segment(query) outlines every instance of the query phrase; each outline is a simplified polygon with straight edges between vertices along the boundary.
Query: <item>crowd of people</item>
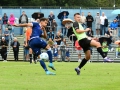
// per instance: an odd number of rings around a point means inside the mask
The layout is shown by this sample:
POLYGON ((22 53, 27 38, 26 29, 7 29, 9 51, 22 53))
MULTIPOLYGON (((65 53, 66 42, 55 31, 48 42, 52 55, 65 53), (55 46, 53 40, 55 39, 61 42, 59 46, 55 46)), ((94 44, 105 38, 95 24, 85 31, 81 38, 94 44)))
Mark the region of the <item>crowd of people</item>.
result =
MULTIPOLYGON (((56 21, 56 18, 52 10, 48 16, 48 22, 46 30, 47 32, 47 41, 50 46, 53 50, 53 56, 55 61, 58 61, 58 58, 61 58, 61 61, 65 61, 66 58, 68 62, 69 60, 70 62, 70 51, 71 49, 64 36, 67 36, 67 28, 62 23, 63 20, 69 17, 66 12, 64 12, 60 19, 61 23, 61 29, 57 30, 58 25, 56 21)), ((104 12, 103 11, 101 17, 99 12, 97 12, 95 17, 92 16, 90 12, 89 11, 87 16, 84 15, 84 12, 82 12, 81 15, 81 24, 83 27, 84 28, 89 28, 91 29, 87 32, 86 33, 88 37, 101 36, 105 36, 111 39, 113 43, 114 42, 118 39, 115 37, 119 37, 120 36, 119 32, 120 22, 120 15, 116 16, 113 22, 108 23, 108 19, 104 12), (95 29, 97 30, 93 30, 93 22, 95 22, 95 29), (95 31, 97 32, 94 32, 95 31)), ((14 14, 12 14, 9 16, 8 17, 6 13, 4 13, 3 17, 0 17, 0 33, 3 34, 4 37, 2 37, 1 44, 1 52, 3 49, 4 53, 1 53, 2 57, 3 60, 7 60, 7 49, 9 45, 12 47, 13 47, 14 57, 14 58, 17 62, 18 59, 19 49, 20 44, 16 37, 14 37, 14 28, 13 24, 16 23, 14 14), (5 43, 2 42, 5 41, 5 43)), ((26 44, 26 38, 24 41, 24 50, 25 60, 28 61, 30 60, 30 63, 32 63, 32 59, 36 62, 36 57, 32 52, 26 44), (32 58, 32 54, 33 54, 33 58, 32 58)), ((107 55, 108 51, 113 51, 113 47, 112 47, 110 42, 109 45, 105 39, 101 44, 103 48, 102 49, 105 55, 107 55)), ((28 17, 24 10, 21 15, 18 20, 20 24, 29 23, 28 17)), ((81 46, 79 46, 77 41, 73 43, 76 49, 75 49, 78 55, 78 61, 81 61, 81 54, 82 50, 81 46)), ((27 38, 26 31, 31 28, 29 27, 20 27, 20 35, 26 34, 25 35, 27 38)), ((118 49, 119 47, 119 45, 117 49, 116 47, 116 57, 117 59, 120 50, 118 49)), ((91 48, 91 54, 92 52, 92 46, 91 48)))

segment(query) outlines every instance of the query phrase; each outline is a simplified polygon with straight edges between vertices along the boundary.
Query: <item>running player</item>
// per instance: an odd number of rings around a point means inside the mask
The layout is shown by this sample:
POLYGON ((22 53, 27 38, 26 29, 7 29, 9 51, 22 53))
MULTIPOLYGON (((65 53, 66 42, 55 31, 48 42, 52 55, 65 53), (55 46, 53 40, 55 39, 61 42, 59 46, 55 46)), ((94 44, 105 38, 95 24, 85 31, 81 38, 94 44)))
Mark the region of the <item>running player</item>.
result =
MULTIPOLYGON (((79 13, 75 13, 74 16, 75 23, 74 21, 73 26, 72 28, 73 32, 77 38, 77 40, 78 40, 80 45, 83 49, 85 54, 85 58, 81 61, 80 65, 76 68, 75 69, 76 73, 77 71, 77 75, 80 75, 80 70, 87 62, 90 58, 91 53, 90 52, 90 47, 93 46, 97 48, 97 50, 103 58, 105 61, 111 61, 110 58, 109 58, 105 56, 104 55, 102 50, 101 45, 100 43, 92 39, 90 41, 87 37, 86 32, 90 30, 90 28, 86 28, 86 30, 84 30, 84 29, 80 23, 81 22, 80 19, 81 21, 80 14, 79 13)), ((69 28, 68 26, 67 28, 69 28)), ((70 29, 71 31, 71 28, 70 29)))
MULTIPOLYGON (((40 50, 41 48, 46 49, 47 49, 47 52, 49 56, 49 60, 50 62, 49 67, 53 69, 54 70, 55 70, 54 66, 52 62, 52 54, 50 46, 40 37, 47 38, 47 36, 45 28, 47 25, 48 21, 49 20, 45 18, 41 18, 40 21, 40 22, 39 24, 36 19, 36 22, 29 23, 23 24, 14 24, 14 26, 19 27, 29 27, 27 26, 32 27, 32 33, 30 39, 29 44, 35 54, 38 56, 40 55, 40 50)), ((44 61, 39 58, 40 64, 43 68, 45 71, 47 75, 55 75, 55 73, 48 71, 48 70, 45 63, 44 62, 44 61)))

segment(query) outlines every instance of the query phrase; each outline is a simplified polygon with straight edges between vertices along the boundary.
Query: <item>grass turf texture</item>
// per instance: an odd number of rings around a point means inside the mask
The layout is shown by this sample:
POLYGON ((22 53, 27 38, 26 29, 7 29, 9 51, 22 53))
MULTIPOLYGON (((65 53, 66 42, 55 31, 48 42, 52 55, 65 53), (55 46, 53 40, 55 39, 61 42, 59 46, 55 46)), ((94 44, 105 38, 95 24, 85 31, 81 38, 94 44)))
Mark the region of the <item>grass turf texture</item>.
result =
MULTIPOLYGON (((35 66, 35 64, 30 64, 27 62, 0 62, 0 90, 120 90, 120 64, 118 63, 87 63, 87 64, 81 71, 81 75, 79 76, 77 76, 75 71, 74 70, 75 67, 80 63, 76 62, 55 62, 54 64, 56 68, 57 71, 56 72, 57 75, 53 76, 49 76, 45 74, 45 73, 39 64, 38 62, 35 66)), ((52 71, 49 67, 48 69, 51 71, 52 71)), ((46 64, 48 65, 48 61, 46 64)))

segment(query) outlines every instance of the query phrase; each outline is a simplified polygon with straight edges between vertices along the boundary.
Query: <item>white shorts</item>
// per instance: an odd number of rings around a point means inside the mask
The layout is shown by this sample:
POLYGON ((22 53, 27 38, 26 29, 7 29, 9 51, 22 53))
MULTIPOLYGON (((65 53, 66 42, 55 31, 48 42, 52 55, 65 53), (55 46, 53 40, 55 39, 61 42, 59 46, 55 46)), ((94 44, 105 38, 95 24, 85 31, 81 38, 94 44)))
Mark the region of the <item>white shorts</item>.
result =
POLYGON ((77 54, 82 54, 82 50, 76 50, 77 54))

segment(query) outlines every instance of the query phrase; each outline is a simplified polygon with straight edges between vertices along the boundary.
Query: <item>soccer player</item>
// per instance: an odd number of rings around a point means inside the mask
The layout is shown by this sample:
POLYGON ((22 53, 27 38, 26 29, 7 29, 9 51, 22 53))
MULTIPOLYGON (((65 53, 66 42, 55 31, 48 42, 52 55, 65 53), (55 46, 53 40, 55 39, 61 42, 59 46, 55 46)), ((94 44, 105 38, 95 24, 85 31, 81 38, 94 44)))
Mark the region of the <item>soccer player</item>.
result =
MULTIPOLYGON (((84 29, 80 23, 81 22, 80 19, 81 21, 80 14, 79 13, 75 13, 74 16, 75 23, 74 21, 73 26, 72 28, 73 32, 77 38, 78 41, 81 47, 82 47, 85 54, 85 58, 83 59, 82 60, 80 64, 76 69, 75 67, 75 70, 78 76, 79 74, 80 76, 80 70, 87 62, 90 58, 91 54, 90 51, 90 47, 93 46, 97 48, 97 50, 103 58, 105 61, 110 61, 110 58, 106 57, 103 53, 101 46, 102 45, 98 42, 92 39, 91 40, 87 38, 86 31, 87 33, 90 29, 91 28, 86 28, 84 31, 84 29)), ((67 28, 69 28, 68 26, 67 28)), ((71 28, 70 29, 71 31, 71 28)))
MULTIPOLYGON (((14 24, 14 26, 19 27, 29 27, 27 26, 32 27, 32 33, 30 39, 29 44, 32 49, 34 53, 35 54, 39 57, 40 53, 40 49, 43 48, 43 49, 47 49, 47 53, 49 57, 49 61, 50 61, 49 67, 53 69, 54 70, 55 70, 54 66, 52 62, 52 54, 50 46, 40 37, 47 38, 47 36, 45 28, 47 25, 48 21, 49 20, 45 18, 41 18, 40 21, 40 23, 37 22, 37 19, 35 22, 23 24, 14 24)), ((45 71, 47 75, 55 75, 55 73, 48 71, 48 70, 45 63, 44 62, 44 61, 39 58, 40 63, 40 64, 43 68, 45 71)))

